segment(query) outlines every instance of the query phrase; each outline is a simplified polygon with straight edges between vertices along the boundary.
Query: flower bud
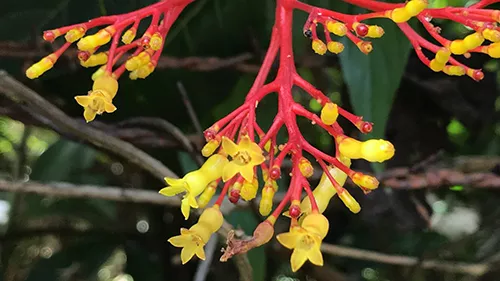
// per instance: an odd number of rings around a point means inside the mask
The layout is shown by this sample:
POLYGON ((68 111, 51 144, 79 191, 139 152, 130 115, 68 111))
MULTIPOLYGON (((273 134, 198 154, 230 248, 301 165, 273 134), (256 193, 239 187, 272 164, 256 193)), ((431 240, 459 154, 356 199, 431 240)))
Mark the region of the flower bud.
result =
POLYGON ((359 213, 361 209, 361 208, 358 202, 352 197, 348 191, 344 189, 339 195, 340 198, 348 209, 352 212, 355 213, 359 213))
POLYGON ((327 49, 327 47, 324 42, 318 39, 314 39, 312 42, 312 48, 315 52, 316 53, 320 55, 324 55, 326 53, 327 49))
POLYGON ((329 102, 325 104, 321 111, 321 115, 320 116, 323 123, 327 125, 331 125, 335 123, 337 119, 339 114, 338 111, 338 106, 334 103, 329 102))

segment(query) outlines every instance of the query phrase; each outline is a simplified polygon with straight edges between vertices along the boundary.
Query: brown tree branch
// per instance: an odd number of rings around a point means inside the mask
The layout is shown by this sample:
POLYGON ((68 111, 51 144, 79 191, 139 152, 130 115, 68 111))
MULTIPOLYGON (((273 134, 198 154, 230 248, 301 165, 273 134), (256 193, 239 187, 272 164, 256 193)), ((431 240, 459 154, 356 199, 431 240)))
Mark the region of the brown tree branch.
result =
MULTIPOLYGON (((161 181, 166 177, 178 178, 178 176, 156 159, 129 143, 111 136, 101 131, 76 121, 70 118, 63 112, 29 88, 10 76, 7 72, 0 70, 0 92, 16 103, 25 104, 29 107, 30 111, 37 113, 46 118, 56 126, 60 131, 91 143, 96 146, 101 148, 125 159, 143 169, 147 171, 156 178, 161 181)), ((238 268, 241 280, 248 281, 252 280, 252 276, 251 267, 248 263, 248 259, 245 255, 236 258, 235 262, 238 268)), ((225 239, 232 227, 229 223, 225 222, 218 233, 225 239)), ((196 210, 199 215, 201 210, 196 210)))
POLYGON ((437 260, 420 260, 416 257, 386 254, 373 251, 358 249, 336 245, 323 243, 321 249, 323 253, 342 257, 388 264, 406 266, 418 266, 425 269, 430 269, 447 272, 468 274, 474 276, 481 276, 489 270, 491 264, 483 263, 468 263, 437 260))
MULTIPOLYGON (((34 182, 16 183, 0 180, 0 191, 28 193, 51 196, 57 196, 71 198, 92 198, 134 203, 139 203, 161 205, 180 206, 179 201, 174 198, 167 198, 153 191, 142 190, 129 188, 125 189, 117 187, 102 187, 87 185, 77 185, 66 183, 59 183, 43 184, 34 182)), ((322 248, 323 253, 336 256, 381 263, 405 266, 419 266, 423 268, 456 273, 462 273, 474 276, 480 276, 490 269, 490 263, 468 263, 437 260, 420 260, 416 257, 386 254, 373 251, 358 249, 337 245, 323 243, 322 248)), ((246 258, 240 256, 238 263, 245 262, 246 258)), ((251 270, 246 263, 240 265, 247 270, 251 270)), ((223 231, 230 229, 226 226, 223 231)))

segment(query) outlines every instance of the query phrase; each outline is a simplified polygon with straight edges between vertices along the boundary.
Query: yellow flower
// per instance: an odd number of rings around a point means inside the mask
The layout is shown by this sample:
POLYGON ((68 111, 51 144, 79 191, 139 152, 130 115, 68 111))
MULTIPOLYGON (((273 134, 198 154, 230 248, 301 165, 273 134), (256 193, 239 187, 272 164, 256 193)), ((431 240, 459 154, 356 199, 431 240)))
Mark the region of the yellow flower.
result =
POLYGON ((181 258, 182 264, 187 263, 195 254, 199 259, 205 260, 204 246, 209 240, 211 235, 217 231, 222 225, 223 221, 223 217, 217 205, 205 210, 200 217, 198 223, 194 225, 189 229, 181 228, 180 235, 172 237, 168 240, 173 246, 183 248, 181 252, 181 258))
POLYGON ((328 232, 329 224, 327 218, 318 213, 312 213, 314 214, 307 215, 302 222, 301 226, 296 225, 291 227, 290 232, 279 234, 276 239, 284 246, 289 249, 293 249, 290 262, 291 262, 292 271, 295 272, 308 260, 312 263, 319 266, 323 266, 323 258, 320 250, 321 242, 328 232))
POLYGON ((118 84, 117 80, 112 77, 108 74, 104 74, 95 80, 92 91, 89 91, 88 95, 80 96, 75 97, 76 101, 84 108, 84 117, 87 122, 94 120, 97 114, 101 114, 105 112, 110 113, 114 112, 117 108, 111 103, 116 94, 118 90, 118 84))
POLYGON ((247 182, 252 182, 254 175, 254 167, 261 164, 266 160, 262 153, 262 149, 247 136, 243 136, 238 144, 236 144, 228 138, 224 137, 222 139, 222 146, 225 152, 231 156, 232 160, 225 166, 222 178, 224 182, 230 179, 239 172, 247 182))
POLYGON ((181 203, 181 211, 186 220, 189 218, 190 208, 198 208, 199 206, 197 202, 196 197, 202 193, 212 182, 220 178, 224 167, 228 162, 227 158, 219 154, 216 154, 207 159, 207 160, 199 170, 193 171, 185 175, 183 178, 179 179, 170 178, 166 177, 165 180, 168 186, 159 191, 160 194, 170 197, 185 192, 184 198, 181 203))

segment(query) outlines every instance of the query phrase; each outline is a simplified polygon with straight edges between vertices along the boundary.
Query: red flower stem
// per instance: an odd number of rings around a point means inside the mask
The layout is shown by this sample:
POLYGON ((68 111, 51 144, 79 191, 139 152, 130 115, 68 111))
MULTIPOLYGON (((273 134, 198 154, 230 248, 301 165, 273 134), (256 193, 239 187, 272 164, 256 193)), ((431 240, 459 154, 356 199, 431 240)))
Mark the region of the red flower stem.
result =
POLYGON ((314 123, 318 125, 325 130, 331 135, 335 137, 341 135, 336 131, 334 127, 324 124, 320 118, 315 114, 305 109, 302 105, 298 104, 294 104, 293 107, 293 111, 298 115, 305 117, 310 120, 314 123))
POLYGON ((290 200, 291 194, 290 192, 287 192, 282 200, 273 212, 272 212, 271 216, 278 218, 281 214, 285 206, 288 204, 290 200))
POLYGON ((306 192, 307 196, 308 196, 311 204, 312 211, 317 211, 318 209, 317 203, 313 194, 311 190, 309 182, 306 180, 304 180, 303 187, 306 192))
POLYGON ((417 17, 424 27, 433 38, 441 44, 441 45, 445 46, 451 42, 437 33, 435 27, 429 22, 425 19, 425 16, 421 15, 420 15, 417 17))
POLYGON ((54 52, 54 53, 58 59, 67 49, 68 49, 71 44, 70 42, 67 42, 63 44, 59 49, 54 52))
POLYGON ((296 201, 300 201, 302 192, 302 180, 303 176, 298 166, 301 158, 302 157, 302 153, 301 152, 297 152, 293 154, 292 159, 293 166, 292 171, 292 176, 289 189, 288 192, 292 193, 291 194, 291 199, 290 197, 291 202, 296 201))
POLYGON ((219 195, 214 205, 221 205, 223 200, 226 196, 228 192, 229 189, 237 179, 237 177, 234 177, 228 181, 224 183, 224 186, 219 195))
POLYGON ((264 147, 267 141, 272 137, 274 137, 281 128, 283 126, 284 122, 283 117, 282 119, 281 114, 278 113, 275 117, 271 126, 265 135, 260 139, 259 144, 260 147, 264 147))
POLYGON ((342 193, 344 189, 343 188, 333 177, 329 171, 328 167, 325 164, 320 158, 318 161, 318 162, 324 172, 336 190, 338 194, 340 194, 342 193))
POLYGON ((214 128, 217 132, 218 131, 225 126, 228 122, 232 121, 236 118, 241 114, 243 116, 245 115, 247 110, 248 110, 248 104, 245 103, 236 109, 234 110, 223 118, 219 120, 210 127, 210 128, 214 128))
POLYGON ((378 1, 370 0, 345 0, 343 1, 362 8, 365 8, 374 11, 392 10, 399 7, 402 7, 406 4, 402 3, 386 3, 378 1))
MULTIPOLYGON (((280 36, 276 27, 274 27, 271 35, 270 44, 263 61, 261 67, 253 84, 246 97, 245 102, 253 98, 253 96, 259 92, 258 90, 263 86, 269 73, 273 63, 277 55, 279 48, 279 38, 280 36)), ((259 98, 255 100, 260 100, 259 98)))
POLYGON ((355 172, 338 160, 337 158, 330 156, 323 152, 319 150, 310 144, 304 139, 303 138, 302 143, 303 149, 305 150, 312 155, 319 161, 324 160, 335 166, 345 173, 350 177, 355 173, 355 172))
POLYGON ((274 165, 280 167, 284 159, 288 153, 292 150, 293 146, 289 143, 287 143, 283 148, 275 159, 275 161, 274 165))

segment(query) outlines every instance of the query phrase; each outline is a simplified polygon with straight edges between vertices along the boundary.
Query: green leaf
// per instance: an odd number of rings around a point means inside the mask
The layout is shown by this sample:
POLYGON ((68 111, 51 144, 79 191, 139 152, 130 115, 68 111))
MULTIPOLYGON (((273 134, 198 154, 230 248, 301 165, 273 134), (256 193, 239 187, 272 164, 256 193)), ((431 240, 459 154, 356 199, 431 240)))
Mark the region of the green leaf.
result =
POLYGON ((385 129, 395 94, 399 86, 407 61, 410 49, 410 44, 395 23, 386 20, 374 20, 366 23, 381 25, 386 32, 382 38, 372 40, 373 50, 370 54, 366 55, 360 51, 351 41, 345 37, 343 42, 346 46, 345 50, 339 55, 345 81, 349 89, 351 102, 353 106, 355 114, 363 116, 365 120, 375 123, 370 137, 376 138, 380 138, 384 136, 385 129))
POLYGON ((69 246, 64 248, 47 259, 41 259, 35 264, 26 280, 29 281, 62 280, 60 276, 73 270, 78 270, 78 275, 82 280, 97 279, 97 273, 100 268, 108 259, 118 245, 116 237, 112 239, 94 238, 90 238, 83 241, 79 241, 69 246))
MULTIPOLYGON (((259 223, 255 216, 251 211, 247 210, 243 210, 239 211, 233 211, 227 216, 227 220, 236 228, 241 227, 247 235, 251 235, 259 223)), ((249 251, 247 255, 250 263, 252 267, 253 273, 252 271, 254 281, 264 281, 266 277, 266 256, 264 247, 259 247, 249 251)))
POLYGON ((42 182, 53 181, 60 181, 75 182, 75 179, 78 179, 83 171, 91 167, 94 163, 97 152, 93 149, 82 144, 66 140, 59 140, 45 151, 37 160, 33 166, 33 170, 31 175, 31 179, 42 182))

